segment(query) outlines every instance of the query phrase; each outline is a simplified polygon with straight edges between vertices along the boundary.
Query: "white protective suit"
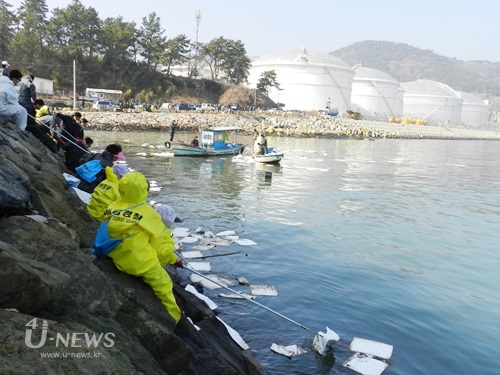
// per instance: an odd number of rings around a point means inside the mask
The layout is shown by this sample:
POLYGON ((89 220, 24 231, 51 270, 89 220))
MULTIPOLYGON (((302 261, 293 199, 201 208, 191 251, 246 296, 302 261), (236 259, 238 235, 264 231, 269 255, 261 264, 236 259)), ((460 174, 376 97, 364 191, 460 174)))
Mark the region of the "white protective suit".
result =
POLYGON ((25 130, 27 125, 27 112, 25 108, 18 103, 18 94, 15 88, 14 84, 9 77, 5 76, 0 76, 0 116, 6 121, 15 123, 21 131, 25 130))

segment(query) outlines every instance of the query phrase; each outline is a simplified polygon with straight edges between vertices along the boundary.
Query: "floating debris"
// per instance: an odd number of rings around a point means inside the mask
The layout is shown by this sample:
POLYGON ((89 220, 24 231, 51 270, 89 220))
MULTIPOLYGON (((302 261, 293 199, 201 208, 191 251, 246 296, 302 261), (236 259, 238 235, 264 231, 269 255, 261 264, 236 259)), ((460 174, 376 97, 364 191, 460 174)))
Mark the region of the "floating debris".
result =
POLYGON ((138 152, 140 153, 136 153, 135 155, 140 156, 147 156, 147 153, 143 152, 138 152))
POLYGON ((340 340, 340 338, 338 334, 326 327, 326 332, 319 331, 315 336, 314 340, 313 341, 313 346, 314 348, 319 354, 324 355, 325 352, 328 344, 333 341, 336 342, 340 340))
POLYGON ((258 244, 253 241, 248 239, 238 239, 234 241, 236 243, 243 246, 251 246, 256 245, 258 244))
POLYGON ((256 299, 256 296, 251 295, 244 293, 239 292, 237 293, 227 294, 221 293, 218 295, 219 297, 235 299, 252 299, 252 300, 256 299))
POLYGON ((195 237, 189 236, 188 236, 180 239, 179 241, 183 243, 195 243, 199 241, 199 239, 195 237))
POLYGON ((216 236, 222 237, 227 236, 231 236, 236 235, 236 232, 232 230, 226 230, 228 231, 223 231, 216 234, 216 236))
POLYGON ((204 228, 198 227, 195 231, 195 233, 202 234, 203 234, 206 232, 202 229, 204 228))
POLYGON ((390 359, 392 355, 393 350, 393 346, 391 345, 380 342, 354 337, 350 345, 350 350, 356 352, 368 354, 373 356, 378 357, 385 359, 390 359))
POLYGON ((230 280, 224 279, 212 274, 211 275, 207 275, 204 277, 195 274, 191 274, 190 278, 192 282, 197 282, 210 289, 216 289, 221 288, 221 286, 216 284, 215 283, 210 281, 211 280, 223 285, 230 286, 234 285, 233 284, 230 280))
POLYGON ((202 242, 202 243, 211 244, 218 246, 228 246, 232 244, 233 242, 232 240, 217 238, 217 237, 215 238, 209 238, 211 239, 204 238, 202 242))
POLYGON ((209 231, 207 231, 204 233, 204 237, 207 238, 215 238, 216 236, 216 235, 209 231))
POLYGON ((203 271, 207 272, 211 271, 211 267, 209 262, 190 262, 185 266, 188 268, 190 268, 197 271, 203 271))
POLYGON ((284 346, 273 343, 270 349, 275 352, 279 354, 283 355, 289 358, 290 358, 303 354, 308 352, 295 345, 285 346, 284 346))
POLYGON ((250 287, 252 295, 259 296, 278 296, 278 292, 274 286, 262 285, 251 285, 250 287))
POLYGON ((375 359, 369 355, 361 353, 357 353, 344 362, 343 366, 351 369, 361 374, 366 375, 379 375, 388 367, 387 363, 375 359))
POLYGON ((242 285, 248 285, 246 286, 250 285, 250 284, 247 279, 246 279, 242 277, 235 277, 235 278, 241 286, 242 285))
POLYGON ((214 244, 202 244, 191 247, 193 250, 204 251, 210 250, 216 247, 214 244))
POLYGON ((186 251, 181 253, 183 257, 188 258, 202 258, 203 256, 203 254, 199 251, 186 251))
POLYGON ((214 302, 208 297, 198 292, 194 286, 189 284, 185 287, 185 290, 193 294, 197 297, 205 302, 211 310, 213 310, 217 309, 217 306, 215 302, 214 302))
POLYGON ((188 228, 176 227, 171 230, 173 236, 180 238, 185 237, 189 235, 189 232, 190 228, 188 228))

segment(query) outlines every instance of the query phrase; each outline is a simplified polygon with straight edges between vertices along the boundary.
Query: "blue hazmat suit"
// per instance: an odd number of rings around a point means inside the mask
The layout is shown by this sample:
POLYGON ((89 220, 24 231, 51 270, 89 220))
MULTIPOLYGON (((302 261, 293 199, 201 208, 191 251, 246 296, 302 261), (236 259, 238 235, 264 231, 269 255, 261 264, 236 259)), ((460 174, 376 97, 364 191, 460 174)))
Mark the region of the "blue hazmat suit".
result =
POLYGON ((159 213, 146 203, 148 192, 148 184, 146 178, 140 172, 131 172, 124 175, 120 180, 118 187, 121 198, 109 205, 105 212, 105 219, 109 221, 108 231, 111 238, 125 238, 123 242, 107 255, 112 259, 119 270, 128 274, 140 277, 151 287, 168 312, 177 323, 181 317, 181 312, 175 300, 172 289, 173 285, 171 278, 162 267, 167 264, 174 264, 178 259, 174 252, 174 241, 171 236, 170 229, 165 226, 159 213))

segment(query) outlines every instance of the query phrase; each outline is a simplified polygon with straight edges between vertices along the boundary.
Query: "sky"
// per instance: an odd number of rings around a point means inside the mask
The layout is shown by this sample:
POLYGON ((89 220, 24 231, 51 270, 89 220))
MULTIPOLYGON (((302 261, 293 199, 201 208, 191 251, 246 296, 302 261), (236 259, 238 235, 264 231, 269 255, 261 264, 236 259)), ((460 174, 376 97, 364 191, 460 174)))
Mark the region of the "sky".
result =
MULTIPOLYGON (((85 7, 94 7, 101 19, 122 16, 125 21, 134 21, 138 26, 142 25, 142 19, 153 12, 159 17, 168 39, 183 34, 195 42, 197 32, 196 11, 202 11, 198 29, 198 41, 204 43, 221 36, 227 39, 242 41, 250 58, 303 47, 323 52, 330 52, 357 42, 369 40, 396 42, 431 51, 440 55, 461 60, 483 60, 500 63, 500 1, 496 0, 420 0, 416 1, 402 0, 257 0, 248 1, 222 0, 186 0, 180 1, 158 0, 80 0, 85 7)), ((45 0, 50 12, 55 8, 66 8, 71 0, 45 0)), ((7 0, 15 9, 21 5, 22 0, 7 0)))

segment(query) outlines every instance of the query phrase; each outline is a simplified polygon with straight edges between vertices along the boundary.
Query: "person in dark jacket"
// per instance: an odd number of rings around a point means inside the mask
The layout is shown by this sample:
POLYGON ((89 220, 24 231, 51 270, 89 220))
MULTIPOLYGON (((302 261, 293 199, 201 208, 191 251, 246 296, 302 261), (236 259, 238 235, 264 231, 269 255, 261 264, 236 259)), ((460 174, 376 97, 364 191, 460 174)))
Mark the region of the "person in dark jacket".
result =
POLYGON ((57 113, 57 117, 62 120, 61 133, 64 142, 68 142, 65 138, 75 141, 83 142, 84 138, 84 131, 83 127, 78 123, 82 117, 81 112, 74 112, 71 116, 60 113, 57 113))
POLYGON ((177 121, 175 120, 173 120, 170 126, 170 142, 172 142, 174 138, 174 135, 176 130, 179 126, 177 121))
POLYGON ((101 182, 106 179, 105 167, 108 166, 112 167, 115 161, 119 159, 126 159, 122 152, 122 147, 118 144, 109 144, 103 153, 99 153, 87 154, 83 156, 80 160, 80 166, 92 160, 100 160, 102 168, 96 175, 95 181, 88 182, 83 179, 79 175, 77 176, 81 178, 81 182, 77 185, 78 189, 85 191, 88 193, 92 194, 94 190, 99 184, 101 182))
POLYGON ((86 137, 84 142, 68 142, 63 145, 62 148, 64 152, 64 163, 67 168, 74 173, 76 173, 75 168, 79 166, 81 158, 88 153, 87 149, 93 144, 93 140, 89 137, 86 137))

